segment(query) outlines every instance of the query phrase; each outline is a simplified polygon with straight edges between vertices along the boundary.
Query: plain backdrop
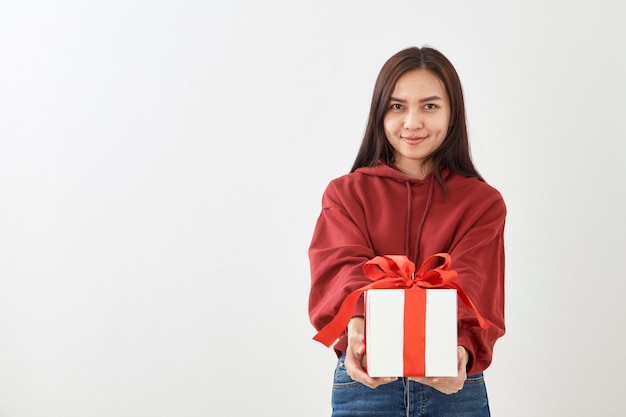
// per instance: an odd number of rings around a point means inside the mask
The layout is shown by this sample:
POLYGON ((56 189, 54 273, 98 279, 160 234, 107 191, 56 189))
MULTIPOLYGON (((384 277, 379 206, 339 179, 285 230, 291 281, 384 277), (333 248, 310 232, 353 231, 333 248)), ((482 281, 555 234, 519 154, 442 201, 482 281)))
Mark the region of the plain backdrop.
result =
POLYGON ((623 416, 626 411, 623 323, 626 316, 624 273, 626 193, 626 6, 620 0, 576 1, 294 1, 0 0, 0 417, 328 416, 334 358, 332 351, 313 341, 307 310, 309 279, 307 251, 326 183, 350 169, 363 133, 375 78, 385 59, 404 47, 430 45, 444 52, 455 65, 464 85, 473 156, 484 178, 501 191, 507 203, 507 333, 496 345, 494 363, 485 373, 494 416, 623 416))

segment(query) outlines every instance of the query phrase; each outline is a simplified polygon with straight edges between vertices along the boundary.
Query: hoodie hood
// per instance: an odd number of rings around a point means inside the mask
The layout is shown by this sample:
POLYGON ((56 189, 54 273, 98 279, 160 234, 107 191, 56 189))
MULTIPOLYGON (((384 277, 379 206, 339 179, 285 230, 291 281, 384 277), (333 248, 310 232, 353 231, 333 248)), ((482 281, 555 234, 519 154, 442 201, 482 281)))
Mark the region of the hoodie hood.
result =
MULTIPOLYGON (((381 160, 379 160, 376 166, 370 167, 362 167, 355 170, 355 173, 393 179, 401 182, 405 182, 410 184, 421 185, 431 181, 431 178, 435 178, 433 173, 428 174, 424 179, 420 179, 412 177, 402 172, 396 167, 392 165, 388 165, 381 160)), ((441 165, 439 169, 442 178, 445 180, 450 175, 450 170, 441 165)))
MULTIPOLYGON (((406 184, 406 193, 407 215, 404 230, 404 254, 417 264, 420 255, 419 250, 422 233, 428 214, 433 202, 433 196, 436 183, 433 172, 429 174, 423 179, 418 179, 405 174, 394 166, 390 166, 380 160, 375 167, 365 167, 357 169, 355 173, 386 178, 406 184), (414 212, 413 201, 413 186, 428 186, 428 191, 426 203, 421 212, 414 212), (410 233, 410 229, 413 219, 417 215, 420 219, 415 244, 412 246, 415 248, 414 253, 409 253, 411 248, 410 233)), ((440 167, 441 176, 445 179, 449 174, 449 170, 442 167, 440 167)))

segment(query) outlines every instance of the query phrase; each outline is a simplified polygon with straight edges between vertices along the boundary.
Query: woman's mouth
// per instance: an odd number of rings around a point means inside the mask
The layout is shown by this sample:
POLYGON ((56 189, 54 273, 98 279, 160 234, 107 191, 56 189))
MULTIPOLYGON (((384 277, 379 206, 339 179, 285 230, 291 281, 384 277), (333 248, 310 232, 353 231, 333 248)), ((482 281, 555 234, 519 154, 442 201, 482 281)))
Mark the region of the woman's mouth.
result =
POLYGON ((429 136, 415 137, 411 137, 403 136, 402 139, 407 143, 411 145, 417 144, 420 143, 428 137, 429 136))

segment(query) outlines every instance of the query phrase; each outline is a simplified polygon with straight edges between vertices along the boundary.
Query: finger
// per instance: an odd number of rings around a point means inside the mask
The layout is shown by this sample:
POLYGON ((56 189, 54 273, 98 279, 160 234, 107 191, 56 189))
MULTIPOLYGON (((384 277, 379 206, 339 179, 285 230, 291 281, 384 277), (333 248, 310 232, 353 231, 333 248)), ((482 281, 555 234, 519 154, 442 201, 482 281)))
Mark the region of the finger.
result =
POLYGON ((371 388, 375 388, 383 383, 390 382, 383 378, 375 378, 370 376, 364 369, 357 366, 347 366, 346 370, 348 374, 352 379, 365 385, 371 388))
POLYGON ((345 362, 346 367, 346 371, 349 376, 354 380, 361 383, 366 386, 373 389, 381 385, 389 383, 398 379, 395 377, 372 377, 367 373, 365 369, 361 364, 356 356, 351 362, 347 358, 345 362))
POLYGON ((417 377, 409 377, 410 380, 417 382, 429 384, 433 383, 434 378, 433 377, 419 376, 417 377))
POLYGON ((366 377, 363 381, 359 381, 370 388, 374 389, 381 385, 387 384, 397 380, 397 378, 395 377, 379 377, 373 378, 366 374, 366 377))
POLYGON ((348 347, 352 349, 356 354, 363 355, 365 351, 365 344, 363 339, 361 338, 353 338, 348 345, 348 347))

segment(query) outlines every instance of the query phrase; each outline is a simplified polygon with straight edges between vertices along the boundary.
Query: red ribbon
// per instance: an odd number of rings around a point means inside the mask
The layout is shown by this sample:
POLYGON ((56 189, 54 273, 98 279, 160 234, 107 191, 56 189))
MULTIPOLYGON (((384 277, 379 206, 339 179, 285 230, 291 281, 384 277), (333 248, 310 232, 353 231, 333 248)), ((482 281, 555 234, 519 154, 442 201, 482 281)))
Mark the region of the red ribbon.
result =
POLYGON ((426 325, 426 316, 425 312, 426 300, 426 290, 414 286, 409 290, 405 290, 404 323, 403 357, 404 371, 404 376, 424 376, 426 371, 424 357, 425 359, 426 325))
POLYGON ((482 317, 473 303, 461 288, 453 281, 457 276, 456 271, 449 269, 451 261, 450 255, 446 253, 439 253, 426 258, 419 270, 415 272, 415 264, 403 255, 397 255, 377 256, 364 264, 363 269, 366 276, 374 281, 350 293, 344 300, 335 317, 312 338, 330 347, 344 331, 352 316, 359 299, 363 293, 369 289, 389 289, 400 288, 409 289, 415 286, 426 289, 433 288, 447 288, 456 289, 461 300, 473 310, 478 320, 480 327, 485 328, 492 324, 482 317), (436 258, 443 258, 444 264, 428 269, 436 258))

